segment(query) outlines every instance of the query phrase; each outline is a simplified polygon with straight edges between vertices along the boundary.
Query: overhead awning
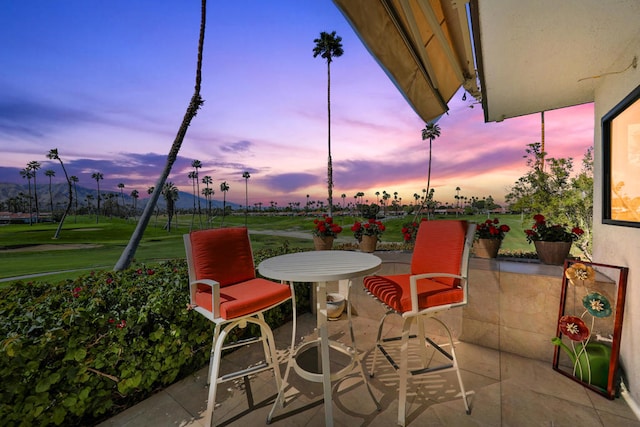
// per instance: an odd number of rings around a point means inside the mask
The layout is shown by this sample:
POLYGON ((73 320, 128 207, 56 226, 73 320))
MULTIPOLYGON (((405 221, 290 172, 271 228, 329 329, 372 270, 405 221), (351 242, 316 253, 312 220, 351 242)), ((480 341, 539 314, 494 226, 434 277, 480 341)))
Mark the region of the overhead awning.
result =
POLYGON ((420 117, 426 122, 434 120, 448 110, 447 103, 462 85, 475 99, 480 99, 480 92, 477 85, 466 7, 468 0, 333 0, 350 23, 364 44, 420 117))

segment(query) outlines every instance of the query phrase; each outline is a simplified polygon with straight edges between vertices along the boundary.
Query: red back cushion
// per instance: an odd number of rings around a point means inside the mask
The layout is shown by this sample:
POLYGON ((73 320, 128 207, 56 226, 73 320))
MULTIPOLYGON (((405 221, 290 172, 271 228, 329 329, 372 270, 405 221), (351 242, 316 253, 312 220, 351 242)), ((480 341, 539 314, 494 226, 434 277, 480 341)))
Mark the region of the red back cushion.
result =
POLYGON ((255 278, 255 268, 247 228, 227 228, 203 230, 190 233, 194 268, 196 279, 211 279, 219 282, 222 287, 255 278))
MULTIPOLYGON (((434 273, 441 273, 460 274, 461 265, 467 227, 466 221, 458 220, 433 220, 427 221, 423 220, 420 224, 415 243, 411 264, 411 274, 434 273)), ((457 285, 457 280, 450 278, 436 278, 437 281, 452 286, 457 285)))

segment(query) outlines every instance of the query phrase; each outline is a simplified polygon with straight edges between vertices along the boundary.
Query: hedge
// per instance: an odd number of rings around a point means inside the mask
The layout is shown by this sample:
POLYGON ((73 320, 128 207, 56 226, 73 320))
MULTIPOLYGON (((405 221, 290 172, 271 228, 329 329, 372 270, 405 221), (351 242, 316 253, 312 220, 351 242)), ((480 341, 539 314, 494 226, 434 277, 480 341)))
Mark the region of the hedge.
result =
MULTIPOLYGON (((187 269, 185 260, 172 260, 154 265, 140 266, 121 272, 94 272, 76 279, 53 284, 44 282, 19 282, 0 290, 0 323, 5 335, 0 342, 0 375, 3 384, 0 390, 0 416, 3 426, 92 425, 108 418, 206 365, 210 353, 213 325, 201 315, 188 309, 187 269)), ((266 312, 267 319, 274 328, 291 317, 290 303, 266 312)), ((298 306, 303 310, 309 306, 309 286, 298 286, 298 306)), ((269 256, 292 251, 286 246, 256 254, 256 263, 269 256)))

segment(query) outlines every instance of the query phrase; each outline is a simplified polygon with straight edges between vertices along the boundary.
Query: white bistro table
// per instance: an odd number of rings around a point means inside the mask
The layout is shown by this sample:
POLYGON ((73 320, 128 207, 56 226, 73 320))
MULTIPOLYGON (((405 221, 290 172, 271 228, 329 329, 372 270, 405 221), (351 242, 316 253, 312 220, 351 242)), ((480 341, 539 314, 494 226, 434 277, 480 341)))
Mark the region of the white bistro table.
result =
POLYGON ((268 278, 291 282, 311 282, 315 283, 317 326, 319 335, 317 340, 307 343, 298 348, 295 353, 290 355, 281 388, 267 420, 270 422, 276 408, 280 403, 284 404, 284 390, 287 386, 291 366, 301 377, 310 381, 323 383, 325 419, 326 426, 333 426, 333 410, 331 381, 343 377, 357 365, 369 393, 379 411, 380 406, 370 388, 356 347, 351 318, 351 310, 349 298, 350 280, 373 273, 381 267, 381 259, 371 254, 351 251, 325 250, 295 253, 274 257, 261 262, 258 267, 260 274, 268 278), (329 340, 327 321, 327 283, 333 281, 342 281, 348 280, 346 300, 348 321, 353 348, 351 349, 341 343, 329 340), (307 371, 296 362, 296 355, 306 351, 311 346, 320 346, 321 373, 307 371), (335 373, 330 373, 330 347, 350 356, 351 364, 335 373))

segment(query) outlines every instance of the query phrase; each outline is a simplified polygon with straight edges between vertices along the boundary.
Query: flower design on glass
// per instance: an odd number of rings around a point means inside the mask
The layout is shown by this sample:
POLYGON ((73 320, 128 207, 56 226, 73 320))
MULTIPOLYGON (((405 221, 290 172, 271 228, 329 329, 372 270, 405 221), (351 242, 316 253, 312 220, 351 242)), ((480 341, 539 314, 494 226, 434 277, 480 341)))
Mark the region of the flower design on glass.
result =
POLYGON ((607 298, 597 292, 592 292, 585 296, 582 301, 583 302, 583 306, 587 309, 589 313, 595 317, 602 318, 610 316, 612 313, 611 305, 607 298))
POLYGON ((586 281, 589 282, 593 282, 595 278, 595 270, 590 266, 588 266, 582 263, 575 263, 569 267, 565 271, 565 275, 570 281, 573 285, 578 286, 577 280, 580 280, 582 283, 586 281))
POLYGON ((583 320, 577 317, 573 316, 567 316, 561 316, 559 323, 562 333, 564 334, 573 341, 582 341, 589 337, 590 333, 589 329, 583 321, 583 320))

